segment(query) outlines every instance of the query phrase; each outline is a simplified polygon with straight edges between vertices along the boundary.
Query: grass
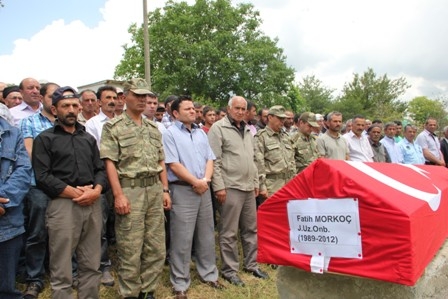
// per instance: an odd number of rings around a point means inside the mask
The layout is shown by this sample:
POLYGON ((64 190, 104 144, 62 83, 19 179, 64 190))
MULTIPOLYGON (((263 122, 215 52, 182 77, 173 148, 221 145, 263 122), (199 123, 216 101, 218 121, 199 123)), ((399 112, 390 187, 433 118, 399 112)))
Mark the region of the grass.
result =
MULTIPOLYGON (((239 275, 246 285, 245 287, 238 287, 230 284, 220 277, 220 282, 227 287, 223 290, 216 290, 200 282, 197 272, 192 262, 191 271, 192 282, 187 294, 189 299, 249 299, 253 298, 260 299, 272 299, 279 298, 276 286, 276 271, 265 265, 261 264, 260 268, 268 273, 270 278, 266 280, 259 279, 249 274, 240 271, 239 275)), ((169 279, 169 266, 164 266, 163 274, 155 294, 156 298, 161 299, 174 299, 172 292, 171 285, 169 279)), ((101 285, 100 290, 100 298, 105 299, 119 299, 121 297, 118 291, 118 283, 116 270, 113 266, 112 273, 115 279, 115 287, 105 287, 101 285)), ((44 291, 40 294, 39 299, 47 299, 51 298, 51 291, 48 278, 47 277, 44 291)), ((116 261, 115 246, 110 246, 109 250, 113 265, 116 265, 116 261)), ((23 291, 26 286, 19 283, 18 288, 23 291)), ((218 270, 220 265, 218 261, 218 270)))

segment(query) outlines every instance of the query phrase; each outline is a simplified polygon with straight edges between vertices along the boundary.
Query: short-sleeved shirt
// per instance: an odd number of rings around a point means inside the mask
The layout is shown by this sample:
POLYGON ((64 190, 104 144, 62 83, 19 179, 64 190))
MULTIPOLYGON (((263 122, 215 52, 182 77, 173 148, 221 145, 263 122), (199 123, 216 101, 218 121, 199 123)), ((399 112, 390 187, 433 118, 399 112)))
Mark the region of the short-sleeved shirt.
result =
POLYGON ((340 134, 335 138, 329 135, 328 131, 317 138, 317 148, 320 156, 330 159, 339 160, 346 160, 346 158, 349 154, 349 150, 346 139, 340 134))
MULTIPOLYGON (((39 134, 47 129, 53 127, 53 123, 45 116, 40 112, 20 120, 20 128, 22 132, 22 135, 24 139, 28 138, 35 139, 39 134)), ((32 176, 31 183, 32 186, 36 186, 34 172, 32 172, 32 176)))
POLYGON ((398 144, 401 150, 403 156, 403 160, 405 164, 425 164, 425 160, 423 155, 423 151, 421 147, 421 146, 414 142, 410 142, 405 138, 398 143, 398 144))
POLYGON ((423 150, 428 149, 436 158, 440 160, 442 157, 441 158, 440 147, 440 143, 436 135, 432 133, 425 129, 425 130, 418 135, 415 141, 415 142, 421 146, 423 150))
POLYGON ((162 143, 161 134, 155 123, 142 117, 142 123, 139 127, 126 113, 125 112, 104 124, 100 144, 100 153, 101 159, 109 159, 115 163, 119 178, 141 178, 154 176, 161 172, 162 168, 159 163, 165 159, 162 143))
MULTIPOLYGON (((195 124, 192 124, 192 130, 190 131, 180 121, 175 121, 174 125, 170 126, 163 135, 163 140, 165 155, 165 164, 176 163, 180 163, 193 175, 197 178, 200 179, 205 177, 205 171, 207 162, 216 159, 209 144, 208 138, 205 132, 195 124)), ((167 168, 168 180, 170 182, 180 180, 169 167, 167 168)))
POLYGON ((40 133, 49 128, 53 127, 53 123, 45 116, 40 112, 39 112, 21 120, 20 124, 20 128, 24 139, 29 138, 35 139, 40 133))
POLYGON ((317 147, 316 136, 312 135, 307 137, 298 130, 291 138, 294 144, 295 152, 295 158, 297 173, 301 172, 315 160, 319 157, 319 153, 317 147))

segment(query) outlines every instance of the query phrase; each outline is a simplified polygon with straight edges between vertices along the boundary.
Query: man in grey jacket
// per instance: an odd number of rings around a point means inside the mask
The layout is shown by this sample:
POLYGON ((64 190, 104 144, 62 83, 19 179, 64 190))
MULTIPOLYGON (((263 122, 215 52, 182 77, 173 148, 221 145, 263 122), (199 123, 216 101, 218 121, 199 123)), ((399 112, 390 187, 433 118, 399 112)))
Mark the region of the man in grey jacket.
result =
POLYGON ((247 102, 243 97, 235 96, 228 103, 227 116, 214 124, 208 134, 210 145, 216 157, 214 165, 214 174, 212 180, 213 189, 220 205, 219 207, 221 218, 218 226, 219 234, 219 240, 222 263, 221 271, 224 279, 237 286, 244 286, 244 283, 237 274, 239 267, 238 244, 238 230, 240 231, 244 260, 244 270, 258 278, 267 279, 268 275, 259 269, 256 262, 257 250, 256 197, 258 193, 258 172, 254 160, 254 141, 249 129, 243 120, 247 107, 247 102))

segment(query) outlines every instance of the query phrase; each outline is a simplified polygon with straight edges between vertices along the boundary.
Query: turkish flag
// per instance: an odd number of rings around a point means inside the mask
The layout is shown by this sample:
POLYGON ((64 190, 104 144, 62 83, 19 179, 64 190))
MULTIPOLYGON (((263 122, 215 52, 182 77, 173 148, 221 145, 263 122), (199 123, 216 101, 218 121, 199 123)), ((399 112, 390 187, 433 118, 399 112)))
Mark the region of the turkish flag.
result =
POLYGON ((421 165, 417 166, 397 164, 353 162, 323 159, 318 159, 301 173, 289 182, 260 206, 258 212, 258 262, 265 263, 292 266, 310 271, 310 255, 291 253, 290 244, 290 230, 288 219, 287 203, 292 200, 298 200, 338 198, 354 198, 359 200, 359 215, 362 243, 362 259, 331 257, 327 271, 382 280, 407 285, 414 285, 422 274, 427 266, 444 242, 448 234, 448 171, 445 167, 421 165))

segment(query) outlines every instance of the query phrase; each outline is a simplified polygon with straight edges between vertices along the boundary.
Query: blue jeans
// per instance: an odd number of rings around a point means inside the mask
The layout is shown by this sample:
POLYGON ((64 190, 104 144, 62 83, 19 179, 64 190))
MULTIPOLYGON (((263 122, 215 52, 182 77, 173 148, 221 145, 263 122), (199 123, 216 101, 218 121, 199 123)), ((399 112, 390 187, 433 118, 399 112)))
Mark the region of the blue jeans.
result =
POLYGON ((15 274, 17 270, 18 266, 18 262, 20 253, 23 243, 23 237, 24 236, 20 235, 8 240, 0 243, 0 298, 5 299, 19 299, 23 297, 22 293, 15 288, 15 274))
POLYGON ((44 282, 45 266, 44 268, 45 257, 47 253, 47 239, 48 235, 45 220, 46 211, 50 198, 41 190, 35 187, 31 187, 25 198, 25 227, 26 231, 25 252, 26 261, 27 283, 36 282, 40 283, 43 287, 44 282))

